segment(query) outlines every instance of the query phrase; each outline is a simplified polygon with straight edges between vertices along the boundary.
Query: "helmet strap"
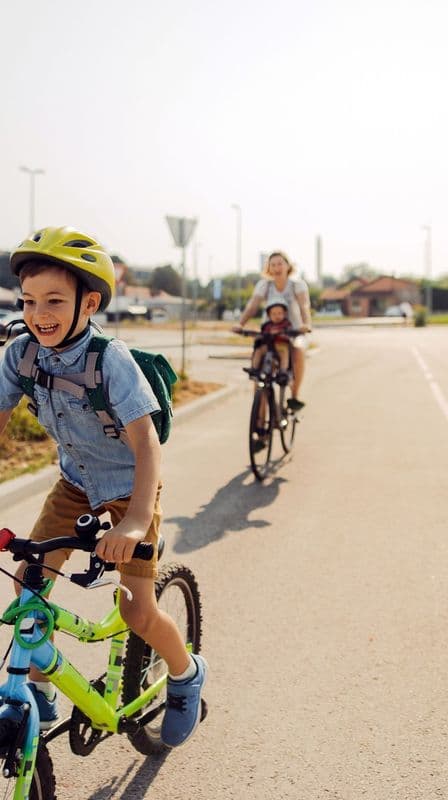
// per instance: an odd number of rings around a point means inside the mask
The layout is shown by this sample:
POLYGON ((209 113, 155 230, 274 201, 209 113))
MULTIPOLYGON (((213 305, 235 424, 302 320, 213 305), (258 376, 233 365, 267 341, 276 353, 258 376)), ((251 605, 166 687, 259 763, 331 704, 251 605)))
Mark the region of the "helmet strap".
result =
POLYGON ((81 307, 84 287, 80 280, 77 279, 76 286, 76 292, 74 313, 72 322, 68 332, 61 342, 56 345, 56 349, 70 345, 79 340, 84 335, 85 331, 84 329, 78 334, 71 338, 70 338, 78 323, 81 307))

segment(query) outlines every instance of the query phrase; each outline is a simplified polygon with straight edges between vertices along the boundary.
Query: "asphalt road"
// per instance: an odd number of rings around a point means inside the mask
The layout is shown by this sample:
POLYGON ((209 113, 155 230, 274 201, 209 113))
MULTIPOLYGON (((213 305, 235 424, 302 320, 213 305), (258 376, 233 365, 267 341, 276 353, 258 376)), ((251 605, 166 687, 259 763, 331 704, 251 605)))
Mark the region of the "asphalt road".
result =
MULTIPOLYGON (((179 426, 164 449, 164 532, 168 542, 167 560, 184 561, 193 569, 201 587, 204 610, 203 652, 212 668, 206 694, 210 713, 190 744, 164 758, 143 759, 123 737, 108 739, 86 761, 70 754, 65 736, 51 745, 57 778, 59 800, 153 799, 262 800, 273 797, 295 800, 426 800, 448 796, 448 723, 446 628, 448 613, 448 538, 445 523, 448 465, 448 329, 388 329, 319 330, 302 394, 308 403, 293 457, 280 462, 271 479, 262 486, 254 482, 248 469, 247 438, 250 388, 241 384, 241 361, 202 359, 202 368, 211 380, 220 374, 240 387, 228 400, 179 426)), ((54 596, 82 613, 100 614, 109 604, 109 589, 86 593, 61 583, 54 596)), ((42 500, 42 495, 9 510, 3 522, 19 534, 26 532, 42 500)), ((60 637, 59 647, 86 669, 85 648, 60 637)), ((102 671, 103 646, 90 646, 87 669, 92 676, 102 671)), ((3 598, 7 598, 8 584, 3 577, 3 598)), ((192 371, 202 371, 199 357, 192 371)))

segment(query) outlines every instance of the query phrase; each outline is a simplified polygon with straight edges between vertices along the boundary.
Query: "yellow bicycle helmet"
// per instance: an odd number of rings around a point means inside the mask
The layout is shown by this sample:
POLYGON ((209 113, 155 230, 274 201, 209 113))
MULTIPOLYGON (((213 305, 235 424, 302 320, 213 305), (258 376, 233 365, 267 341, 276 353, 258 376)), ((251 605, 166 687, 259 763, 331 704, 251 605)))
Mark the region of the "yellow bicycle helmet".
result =
POLYGON ((12 272, 18 276, 23 265, 29 261, 42 260, 48 263, 53 263, 64 267, 74 274, 90 291, 97 291, 101 293, 101 302, 99 310, 104 310, 108 305, 115 287, 115 274, 113 262, 104 248, 93 238, 70 227, 45 227, 23 241, 10 255, 10 264, 12 272))

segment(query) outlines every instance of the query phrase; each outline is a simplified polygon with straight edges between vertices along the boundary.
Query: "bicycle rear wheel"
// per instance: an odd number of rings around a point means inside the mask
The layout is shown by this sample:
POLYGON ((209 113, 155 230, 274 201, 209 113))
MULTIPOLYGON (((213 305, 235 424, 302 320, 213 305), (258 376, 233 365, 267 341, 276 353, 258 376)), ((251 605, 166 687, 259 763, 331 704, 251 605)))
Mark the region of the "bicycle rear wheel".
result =
MULTIPOLYGON (((177 625, 186 644, 191 647, 192 652, 198 653, 200 648, 202 629, 201 603, 199 589, 193 573, 185 566, 178 564, 170 564, 161 568, 155 587, 159 607, 169 615, 177 625)), ((167 666, 164 660, 148 645, 139 637, 131 632, 128 638, 125 664, 123 674, 123 703, 127 704, 137 697, 153 683, 167 673, 167 666)), ((161 727, 165 708, 166 692, 165 687, 151 703, 151 707, 160 711, 154 719, 129 737, 132 744, 143 755, 169 750, 161 740, 161 727)))
POLYGON ((296 427, 298 422, 296 412, 288 408, 286 396, 286 387, 282 386, 279 392, 279 406, 281 415, 279 424, 280 430, 280 436, 283 449, 286 454, 290 452, 293 446, 296 431, 296 427))
POLYGON ((273 404, 272 389, 261 388, 257 388, 253 401, 250 420, 249 439, 249 448, 251 468, 257 480, 263 481, 268 472, 272 447, 273 427, 274 422, 273 417, 273 404))
MULTIPOLYGON (((41 741, 38 747, 35 765, 29 793, 29 800, 55 800, 55 780, 52 762, 46 745, 41 741)), ((0 721, 0 800, 9 800, 13 798, 16 787, 17 778, 4 778, 3 773, 4 762, 11 743, 15 737, 15 724, 12 720, 4 719, 0 721)), ((16 770, 19 774, 22 767, 23 753, 17 752, 16 770)))

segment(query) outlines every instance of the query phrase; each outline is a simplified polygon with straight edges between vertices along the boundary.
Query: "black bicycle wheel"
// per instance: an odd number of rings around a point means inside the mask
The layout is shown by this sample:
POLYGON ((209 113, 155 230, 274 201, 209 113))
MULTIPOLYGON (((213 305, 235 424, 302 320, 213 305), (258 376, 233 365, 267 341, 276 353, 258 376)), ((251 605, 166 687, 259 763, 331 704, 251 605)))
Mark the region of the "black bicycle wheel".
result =
POLYGON ((281 441, 283 449, 286 454, 290 452, 293 446, 296 429, 298 422, 296 412, 288 408, 286 394, 286 387, 282 386, 279 391, 279 399, 280 419, 279 424, 281 441))
POLYGON ((272 388, 258 388, 255 393, 253 401, 250 419, 249 436, 249 448, 251 468, 257 480, 263 481, 268 472, 272 447, 273 427, 272 404, 272 388))
MULTIPOLYGON (((156 594, 159 607, 167 613, 176 623, 186 644, 191 645, 193 653, 198 653, 200 649, 202 629, 201 603, 199 589, 193 573, 185 566, 178 564, 170 564, 161 568, 156 584, 156 594)), ((148 645, 139 636, 129 633, 123 676, 123 701, 125 705, 131 701, 168 671, 165 661, 148 645)), ((147 755, 169 749, 161 741, 161 731, 166 693, 165 687, 151 703, 151 708, 160 709, 160 713, 150 722, 129 737, 132 744, 140 753, 147 755)))
MULTIPOLYGON (((29 800, 55 800, 55 780, 52 761, 46 746, 41 740, 38 747, 34 771, 29 794, 29 800)), ((14 795, 16 785, 16 781, 15 777, 7 778, 3 777, 3 769, 5 758, 10 744, 14 739, 14 732, 16 723, 11 720, 4 719, 0 721, 0 796, 1 800, 10 800, 14 795)), ((21 754, 18 752, 18 761, 15 768, 20 769, 20 760, 21 754)))

